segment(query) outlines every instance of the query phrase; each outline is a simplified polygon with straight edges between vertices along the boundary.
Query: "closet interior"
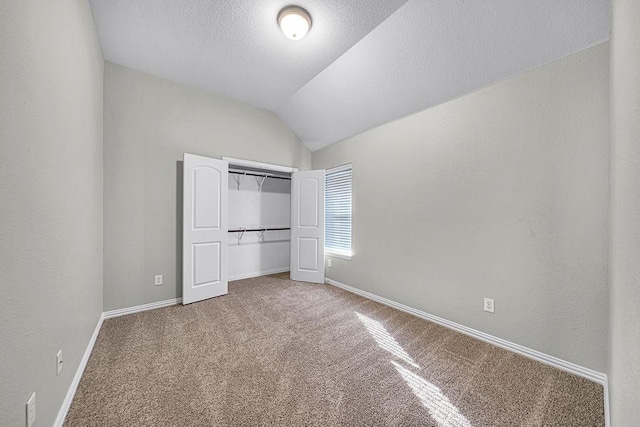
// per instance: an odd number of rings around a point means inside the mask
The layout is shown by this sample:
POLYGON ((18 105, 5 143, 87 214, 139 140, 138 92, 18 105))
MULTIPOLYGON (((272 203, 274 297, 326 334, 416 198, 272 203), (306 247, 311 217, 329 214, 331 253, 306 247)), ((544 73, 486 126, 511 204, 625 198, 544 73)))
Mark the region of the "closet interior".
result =
POLYGON ((264 167, 247 166, 245 162, 229 160, 228 179, 228 280, 234 280, 287 271, 290 265, 291 172, 264 167))

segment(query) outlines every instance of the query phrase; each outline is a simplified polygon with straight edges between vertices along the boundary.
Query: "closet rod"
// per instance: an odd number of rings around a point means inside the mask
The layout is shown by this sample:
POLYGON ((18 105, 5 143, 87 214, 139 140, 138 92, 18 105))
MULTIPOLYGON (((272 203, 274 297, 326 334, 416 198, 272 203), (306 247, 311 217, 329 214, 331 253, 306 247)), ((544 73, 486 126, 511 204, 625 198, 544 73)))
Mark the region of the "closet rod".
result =
POLYGON ((269 231, 275 231, 290 230, 290 228, 288 227, 278 227, 270 228, 267 227, 263 228, 241 228, 229 229, 228 232, 250 232, 269 231))
POLYGON ((291 178, 290 177, 286 177, 274 175, 267 173, 259 173, 246 171, 232 170, 230 168, 229 173, 234 174, 252 176, 271 178, 287 180, 291 180, 291 178))

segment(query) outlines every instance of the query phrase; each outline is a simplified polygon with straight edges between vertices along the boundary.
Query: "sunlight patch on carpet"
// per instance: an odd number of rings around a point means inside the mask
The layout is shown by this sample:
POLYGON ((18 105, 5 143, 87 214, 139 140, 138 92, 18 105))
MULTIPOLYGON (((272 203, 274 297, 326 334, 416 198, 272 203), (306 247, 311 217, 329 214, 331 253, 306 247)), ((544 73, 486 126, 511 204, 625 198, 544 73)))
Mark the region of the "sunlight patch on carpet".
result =
MULTIPOLYGON (((431 417, 436 421, 439 426, 473 427, 465 416, 461 414, 457 408, 444 394, 440 389, 394 360, 391 360, 392 364, 403 379, 409 386, 414 394, 428 411, 431 417)), ((419 371, 420 367, 379 321, 375 320, 356 312, 357 317, 365 326, 380 348, 389 352, 397 358, 419 371)))
POLYGON ((441 426, 471 427, 471 423, 461 414, 457 408, 442 392, 439 388, 394 361, 390 361, 410 387, 414 393, 428 410, 433 419, 441 426))
POLYGON ((419 369, 420 368, 410 356, 391 335, 384 327, 381 323, 357 312, 356 313, 358 318, 366 327, 369 332, 375 340, 379 347, 391 353, 398 358, 412 366, 419 369))

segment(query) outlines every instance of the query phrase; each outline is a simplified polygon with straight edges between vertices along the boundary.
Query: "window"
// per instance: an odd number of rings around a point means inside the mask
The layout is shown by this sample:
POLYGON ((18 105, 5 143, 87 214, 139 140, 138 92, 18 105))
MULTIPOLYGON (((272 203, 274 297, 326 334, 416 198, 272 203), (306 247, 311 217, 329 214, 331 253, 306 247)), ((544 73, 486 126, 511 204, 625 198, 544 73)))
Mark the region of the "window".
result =
POLYGON ((351 164, 348 164, 327 170, 325 181, 325 251, 333 256, 346 259, 351 259, 352 253, 351 241, 352 233, 352 171, 351 164))

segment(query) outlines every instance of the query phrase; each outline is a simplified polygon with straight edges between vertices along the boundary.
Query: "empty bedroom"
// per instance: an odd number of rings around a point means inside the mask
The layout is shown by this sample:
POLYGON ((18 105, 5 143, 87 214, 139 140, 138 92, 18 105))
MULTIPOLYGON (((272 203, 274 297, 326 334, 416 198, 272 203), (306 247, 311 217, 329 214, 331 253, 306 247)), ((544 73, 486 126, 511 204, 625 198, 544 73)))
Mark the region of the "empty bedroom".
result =
POLYGON ((640 3, 633 0, 328 0, 190 0, 0 0, 0 312, 0 426, 447 426, 640 426, 640 3))

